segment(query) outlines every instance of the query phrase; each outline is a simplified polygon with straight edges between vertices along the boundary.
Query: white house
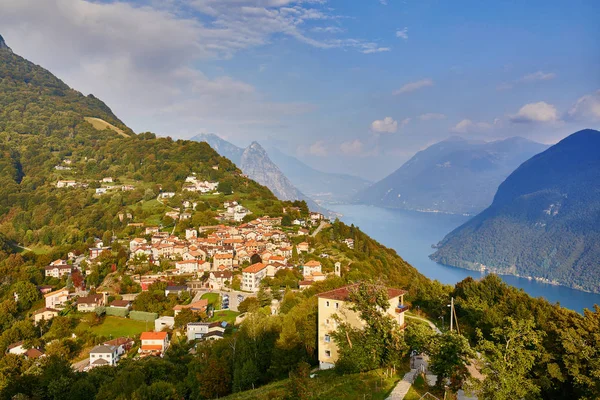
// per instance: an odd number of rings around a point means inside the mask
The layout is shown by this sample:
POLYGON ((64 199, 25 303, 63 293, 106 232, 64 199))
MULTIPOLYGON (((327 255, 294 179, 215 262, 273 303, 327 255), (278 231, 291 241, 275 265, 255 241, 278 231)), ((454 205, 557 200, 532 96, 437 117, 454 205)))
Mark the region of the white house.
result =
POLYGON ((90 352, 89 357, 89 364, 90 368, 107 365, 111 366, 115 366, 119 359, 118 349, 117 346, 105 345, 98 345, 93 348, 90 352))
POLYGON ((225 329, 220 322, 207 323, 203 322, 193 322, 187 324, 187 337, 188 341, 197 340, 213 340, 222 339, 224 334, 225 329))
POLYGON ((44 295, 46 308, 50 308, 54 309, 57 308, 61 308, 68 301, 69 291, 66 287, 61 289, 48 293, 44 295))
POLYGON ((256 292, 259 290, 261 280, 266 277, 267 271, 267 265, 262 263, 257 263, 248 267, 243 270, 242 279, 242 289, 247 291, 256 292))
POLYGON ((171 330, 174 326, 175 320, 174 322, 174 317, 166 316, 162 316, 160 317, 154 321, 155 325, 155 332, 160 332, 164 330, 166 328, 171 330))

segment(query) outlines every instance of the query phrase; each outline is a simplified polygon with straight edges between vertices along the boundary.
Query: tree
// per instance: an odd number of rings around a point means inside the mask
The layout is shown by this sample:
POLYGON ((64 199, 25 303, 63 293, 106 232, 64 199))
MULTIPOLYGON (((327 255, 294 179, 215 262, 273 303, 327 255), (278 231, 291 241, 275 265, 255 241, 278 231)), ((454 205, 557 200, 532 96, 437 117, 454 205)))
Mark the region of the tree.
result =
POLYGON ((229 195, 233 193, 233 191, 231 183, 226 181, 222 181, 221 183, 220 181, 217 188, 218 192, 222 193, 226 195, 229 195))
POLYGON ((297 399, 302 400, 311 398, 312 394, 311 388, 310 371, 310 364, 304 362, 300 362, 292 373, 286 387, 287 387, 287 399, 297 399))
POLYGON ((364 328, 356 328, 337 316, 340 328, 332 335, 337 345, 340 357, 335 367, 343 372, 360 372, 390 365, 399 364, 401 358, 406 352, 406 346, 398 323, 384 311, 390 308, 387 288, 383 285, 367 283, 363 282, 349 292, 350 310, 356 313, 365 324, 364 328))
POLYGON ((405 330, 404 335, 405 341, 408 346, 410 350, 414 350, 420 353, 427 353, 430 348, 436 334, 429 325, 418 323, 410 323, 405 330))
POLYGON ((227 362, 220 359, 212 358, 208 361, 208 365, 202 371, 196 375, 197 380, 199 384, 199 392, 202 397, 210 399, 222 397, 228 394, 230 389, 229 389, 231 382, 231 377, 227 367, 227 362))
POLYGON ((453 331, 448 331, 440 335, 436 336, 436 339, 430 351, 430 360, 429 369, 438 377, 437 381, 437 385, 441 387, 447 379, 450 379, 450 387, 455 391, 461 388, 463 383, 468 375, 467 366, 475 355, 466 338, 453 331))
POLYGON ((260 255, 257 253, 255 253, 251 256, 250 261, 251 265, 258 263, 262 263, 262 259, 260 255))
POLYGON ((27 281, 20 281, 15 283, 12 288, 13 292, 17 294, 18 298, 17 302, 20 310, 28 310, 34 302, 38 300, 40 297, 39 291, 36 286, 31 283, 27 281))
POLYGON ((238 310, 240 313, 253 312, 257 310, 260 306, 259 300, 255 297, 248 297, 242 301, 238 306, 238 310))
POLYGON ((491 334, 493 341, 485 340, 479 330, 479 342, 477 348, 483 356, 483 364, 482 373, 486 376, 483 382, 474 381, 475 390, 485 399, 498 400, 512 398, 517 399, 533 397, 540 393, 540 387, 534 383, 529 374, 541 354, 540 350, 543 334, 535 329, 534 319, 518 320, 508 317, 503 327, 494 328, 491 334))
POLYGON ((175 327, 177 328, 187 326, 188 323, 194 322, 198 322, 202 320, 201 316, 188 308, 183 308, 185 309, 180 310, 175 319, 175 327))

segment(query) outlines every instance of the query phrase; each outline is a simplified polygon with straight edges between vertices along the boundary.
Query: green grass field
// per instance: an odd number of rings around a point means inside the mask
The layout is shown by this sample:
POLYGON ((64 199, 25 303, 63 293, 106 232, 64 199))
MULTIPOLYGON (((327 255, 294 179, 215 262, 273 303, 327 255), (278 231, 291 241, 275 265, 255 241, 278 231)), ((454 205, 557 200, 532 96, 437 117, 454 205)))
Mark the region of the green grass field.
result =
POLYGON ((235 320, 236 318, 240 313, 234 311, 228 310, 225 310, 221 311, 216 311, 210 321, 225 321, 229 324, 231 325, 235 324, 235 320))
POLYGON ((207 299, 209 304, 212 304, 215 310, 220 309, 221 307, 220 295, 217 293, 207 293, 203 295, 202 295, 201 299, 207 299))
MULTIPOLYGON (((312 399, 333 400, 340 400, 344 399, 357 400, 371 399, 372 400, 381 400, 385 399, 394 387, 400 377, 396 376, 385 378, 381 370, 377 370, 364 373, 345 375, 340 376, 333 371, 320 371, 315 378, 311 379, 309 389, 311 394, 308 398, 312 399)), ((289 380, 285 379, 262 387, 255 390, 251 390, 231 395, 224 398, 231 400, 268 399, 285 399, 287 395, 287 384, 289 380)))
POLYGON ((79 324, 78 328, 90 330, 96 334, 109 338, 125 337, 131 337, 137 335, 146 330, 153 331, 155 325, 151 322, 138 321, 130 319, 113 316, 107 316, 100 325, 90 327, 89 323, 84 320, 79 324))

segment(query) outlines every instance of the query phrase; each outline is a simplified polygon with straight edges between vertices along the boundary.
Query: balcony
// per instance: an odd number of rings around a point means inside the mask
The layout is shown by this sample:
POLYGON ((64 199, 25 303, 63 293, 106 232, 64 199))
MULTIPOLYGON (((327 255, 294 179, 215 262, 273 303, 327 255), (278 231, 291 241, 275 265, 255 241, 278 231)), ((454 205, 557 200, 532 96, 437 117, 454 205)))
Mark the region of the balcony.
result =
POLYGON ((406 311, 408 311, 409 307, 408 305, 399 305, 401 304, 397 305, 396 310, 395 308, 396 313, 402 313, 406 311))

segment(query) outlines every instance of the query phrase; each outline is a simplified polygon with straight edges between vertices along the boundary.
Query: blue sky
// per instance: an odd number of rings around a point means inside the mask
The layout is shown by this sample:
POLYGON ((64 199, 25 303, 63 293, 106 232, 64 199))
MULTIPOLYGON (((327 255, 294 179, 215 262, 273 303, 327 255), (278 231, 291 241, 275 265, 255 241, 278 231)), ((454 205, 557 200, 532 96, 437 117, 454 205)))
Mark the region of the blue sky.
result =
POLYGON ((550 144, 583 127, 600 128, 600 4, 596 1, 488 1, 366 0, 355 1, 321 0, 169 0, 165 1, 3 0, 0 32, 15 52, 49 69, 75 88, 102 98, 131 128, 184 139, 203 132, 216 133, 241 146, 255 140, 277 146, 318 168, 377 179, 394 170, 418 150, 455 134, 477 140, 494 140, 518 135, 550 144))

